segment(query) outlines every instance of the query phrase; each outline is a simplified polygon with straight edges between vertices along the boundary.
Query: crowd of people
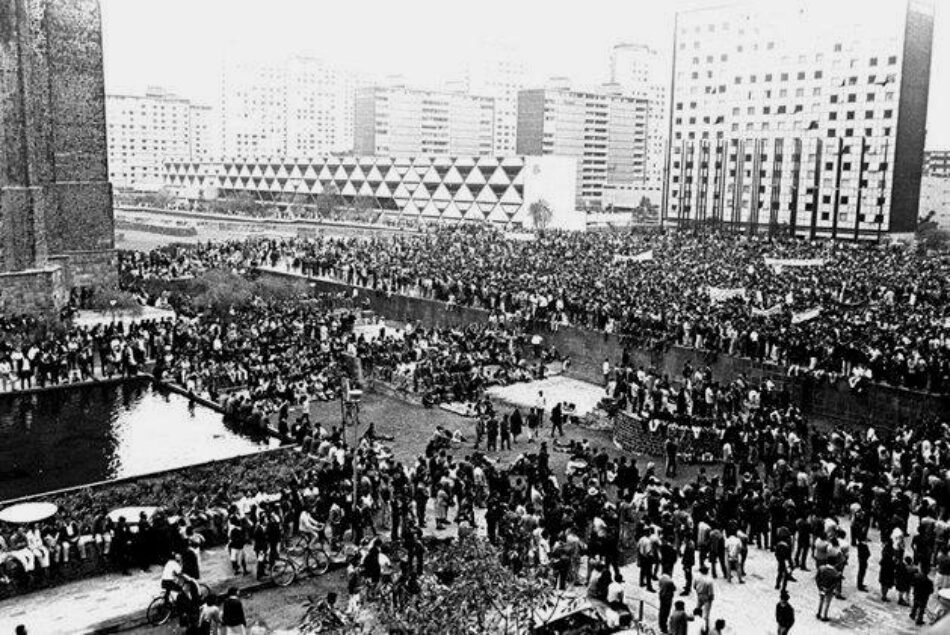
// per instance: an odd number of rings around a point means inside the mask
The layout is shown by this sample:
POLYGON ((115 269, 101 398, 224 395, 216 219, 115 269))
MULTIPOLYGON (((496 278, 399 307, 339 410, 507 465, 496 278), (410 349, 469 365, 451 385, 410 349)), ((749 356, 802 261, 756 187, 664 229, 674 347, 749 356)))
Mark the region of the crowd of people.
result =
POLYGON ((479 228, 444 230, 415 236, 362 239, 333 238, 275 242, 262 246, 271 264, 291 263, 305 273, 398 293, 414 294, 506 313, 515 313, 552 326, 568 324, 619 333, 642 346, 682 345, 773 362, 834 377, 865 378, 937 393, 950 389, 949 257, 896 246, 865 245, 717 234, 544 233, 529 241, 506 240, 494 230, 479 228))
MULTIPOLYGON (((137 535, 105 517, 67 518, 18 530, 0 539, 0 549, 37 574, 97 547, 123 568, 181 559, 177 580, 198 579, 202 535, 226 539, 234 574, 250 573, 245 551, 254 551, 262 577, 287 537, 306 530, 328 544, 364 544, 347 565, 348 611, 356 613, 366 590, 395 579, 411 591, 426 559, 423 534, 454 526, 462 536, 480 525, 514 573, 548 578, 557 589, 586 584, 588 597, 611 615, 622 613, 625 561, 632 553, 643 593, 657 593, 660 631, 682 634, 691 622, 708 634, 724 630, 715 606, 717 579, 744 584, 750 549, 769 550, 775 563, 757 574, 775 578, 777 625, 787 633, 796 620, 788 591, 814 570, 816 619, 827 620, 835 597, 868 591, 867 569, 874 540, 880 543, 878 588, 884 602, 893 590, 919 624, 932 591, 950 587, 950 425, 937 419, 884 431, 817 428, 769 381, 714 378, 708 368, 685 367, 678 378, 633 366, 630 355, 604 367, 605 393, 616 406, 666 436, 665 465, 642 464, 583 442, 563 443, 563 402, 542 396, 529 412, 498 413, 484 394, 487 386, 541 378, 559 354, 532 344, 526 324, 575 325, 623 334, 626 346, 684 345, 784 364, 791 370, 878 381, 938 392, 950 390, 949 265, 947 258, 892 247, 839 245, 716 235, 541 234, 533 241, 507 241, 486 229, 385 239, 256 240, 181 247, 121 256, 120 280, 143 301, 179 309, 176 318, 72 328, 31 340, 15 328, 0 328, 0 388, 17 390, 105 375, 133 376, 150 363, 153 374, 224 405, 229 416, 263 426, 275 416, 278 431, 320 461, 282 492, 217 492, 178 513, 175 525, 140 517, 137 535), (296 268, 306 274, 489 309, 492 319, 462 328, 357 326, 357 315, 308 295, 282 299, 257 297, 225 312, 197 312, 158 285, 220 269, 246 274, 259 266, 296 268), (416 461, 398 462, 372 427, 354 447, 338 429, 290 412, 340 395, 341 378, 361 371, 434 404, 455 401, 474 403, 476 438, 439 429, 416 461), (687 446, 702 434, 721 465, 681 479, 676 470, 687 446), (551 467, 554 452, 567 452, 575 469, 561 476, 551 467), (493 453, 513 446, 525 450, 506 466, 493 453), (694 597, 692 616, 675 592, 694 597), (765 257, 796 263, 766 267, 765 257), (822 310, 804 320, 794 317, 817 306, 822 310), (528 446, 518 437, 528 427, 528 446)), ((195 602, 195 626, 204 612, 195 602)))

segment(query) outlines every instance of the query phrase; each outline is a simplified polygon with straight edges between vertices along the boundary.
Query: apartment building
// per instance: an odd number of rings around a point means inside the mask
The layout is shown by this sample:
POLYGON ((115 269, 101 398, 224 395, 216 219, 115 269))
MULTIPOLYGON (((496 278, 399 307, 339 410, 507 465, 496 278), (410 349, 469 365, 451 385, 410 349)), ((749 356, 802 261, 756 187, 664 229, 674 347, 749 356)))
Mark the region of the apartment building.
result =
POLYGON ((599 209, 604 207, 605 194, 619 189, 647 188, 649 179, 647 160, 647 132, 648 102, 646 98, 621 94, 619 86, 610 85, 591 89, 574 89, 564 79, 555 79, 544 88, 524 90, 519 93, 517 151, 519 155, 555 155, 571 157, 577 160, 576 188, 579 207, 599 209))
POLYGON ((161 186, 163 178, 163 162, 169 159, 203 160, 213 153, 211 107, 196 104, 158 87, 149 87, 143 95, 116 94, 106 95, 107 143, 109 178, 115 188, 152 188, 161 186))
POLYGON ((491 156, 494 152, 494 98, 460 92, 428 90, 401 85, 364 87, 357 90, 355 112, 355 127, 354 150, 357 155, 397 156, 428 156, 445 155, 466 156, 491 156))
POLYGON ((789 231, 799 235, 851 239, 872 238, 883 232, 905 233, 914 231, 918 215, 933 34, 933 3, 929 0, 862 2, 843 0, 833 3, 796 0, 777 5, 745 2, 729 6, 679 12, 676 21, 667 178, 662 212, 669 224, 713 223, 757 230, 789 231))

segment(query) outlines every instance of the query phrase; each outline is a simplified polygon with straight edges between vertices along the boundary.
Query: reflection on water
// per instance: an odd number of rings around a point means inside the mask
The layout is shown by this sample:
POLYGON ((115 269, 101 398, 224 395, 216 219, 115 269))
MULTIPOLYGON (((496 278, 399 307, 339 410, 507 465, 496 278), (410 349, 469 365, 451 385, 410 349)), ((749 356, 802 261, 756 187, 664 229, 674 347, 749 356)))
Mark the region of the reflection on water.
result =
POLYGON ((267 440, 250 438, 225 428, 220 414, 200 405, 196 406, 183 396, 165 393, 142 381, 129 384, 86 387, 15 396, 0 396, 0 500, 96 481, 140 474, 249 453, 266 446, 267 440))

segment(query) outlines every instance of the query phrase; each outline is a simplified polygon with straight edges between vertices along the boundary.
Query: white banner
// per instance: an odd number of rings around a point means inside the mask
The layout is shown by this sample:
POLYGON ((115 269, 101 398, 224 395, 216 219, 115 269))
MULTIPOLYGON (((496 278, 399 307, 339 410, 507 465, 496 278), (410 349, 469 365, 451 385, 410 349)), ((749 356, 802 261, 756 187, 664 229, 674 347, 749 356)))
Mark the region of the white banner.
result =
POLYGON ((804 323, 817 317, 821 314, 822 308, 819 306, 805 311, 793 314, 791 322, 794 324, 804 323))
POLYGON ((764 309, 752 308, 752 315, 756 317, 770 317, 781 313, 782 309, 782 303, 777 303, 772 307, 768 309, 764 309))
POLYGON ((825 263, 824 259, 783 259, 766 257, 765 262, 766 266, 779 268, 784 267, 802 267, 823 266, 825 263))
POLYGON ((717 303, 726 301, 737 297, 746 298, 746 288, 736 288, 730 289, 724 288, 720 288, 709 286, 707 288, 707 292, 712 302, 717 303))
POLYGON ((633 256, 615 255, 613 259, 613 263, 630 262, 641 262, 651 260, 653 259, 653 249, 633 256))

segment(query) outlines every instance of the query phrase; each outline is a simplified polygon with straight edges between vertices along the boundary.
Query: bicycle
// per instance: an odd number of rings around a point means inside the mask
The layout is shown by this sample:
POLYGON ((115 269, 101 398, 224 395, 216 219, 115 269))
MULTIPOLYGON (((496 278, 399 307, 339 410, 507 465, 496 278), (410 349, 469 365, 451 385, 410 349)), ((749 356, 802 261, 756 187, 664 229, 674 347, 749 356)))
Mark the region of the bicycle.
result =
MULTIPOLYGON (((178 598, 181 591, 168 591, 154 598, 147 607, 146 616, 147 621, 150 625, 155 626, 163 624, 179 614, 178 598)), ((197 583, 199 598, 199 603, 211 594, 211 588, 206 584, 199 582, 197 583)))
POLYGON ((272 563, 265 563, 266 570, 274 584, 280 587, 286 587, 292 584, 296 579, 298 574, 296 565, 290 558, 282 556, 278 556, 272 563))
POLYGON ((301 534, 294 539, 290 539, 287 551, 290 556, 298 558, 306 571, 314 575, 323 575, 328 571, 332 555, 327 551, 325 538, 309 534, 301 534))

